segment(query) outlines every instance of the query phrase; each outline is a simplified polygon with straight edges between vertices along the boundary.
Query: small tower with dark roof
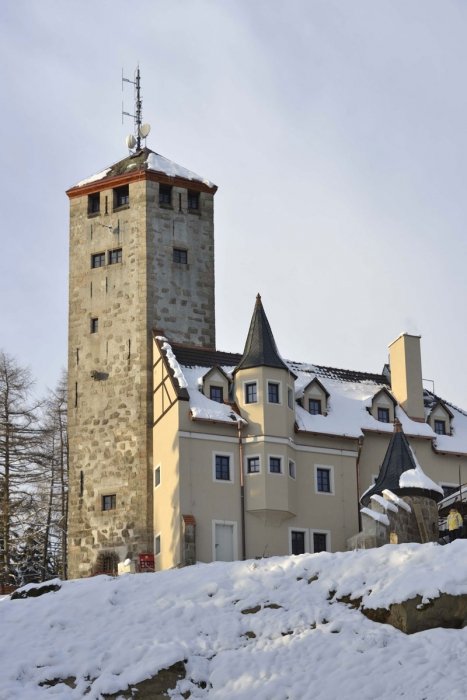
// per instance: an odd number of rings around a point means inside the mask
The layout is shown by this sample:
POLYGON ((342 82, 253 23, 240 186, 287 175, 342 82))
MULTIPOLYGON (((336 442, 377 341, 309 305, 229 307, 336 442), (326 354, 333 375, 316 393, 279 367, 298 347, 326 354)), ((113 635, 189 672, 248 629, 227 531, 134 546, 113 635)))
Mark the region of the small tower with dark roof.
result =
POLYGON ((389 444, 375 484, 361 496, 362 511, 362 531, 348 541, 349 548, 369 548, 390 543, 421 542, 438 541, 438 514, 437 503, 442 497, 442 489, 425 474, 417 461, 399 420, 394 420, 394 431, 389 444))
POLYGON ((258 293, 243 354, 233 373, 235 401, 248 425, 244 445, 245 473, 249 473, 250 467, 256 469, 255 478, 247 480, 246 495, 246 508, 248 512, 262 517, 268 522, 277 524, 296 514, 297 502, 295 471, 295 455, 288 437, 293 434, 295 417, 294 381, 296 376, 289 368, 280 355, 259 294, 258 293), (271 435, 279 437, 272 450, 264 438, 271 435))

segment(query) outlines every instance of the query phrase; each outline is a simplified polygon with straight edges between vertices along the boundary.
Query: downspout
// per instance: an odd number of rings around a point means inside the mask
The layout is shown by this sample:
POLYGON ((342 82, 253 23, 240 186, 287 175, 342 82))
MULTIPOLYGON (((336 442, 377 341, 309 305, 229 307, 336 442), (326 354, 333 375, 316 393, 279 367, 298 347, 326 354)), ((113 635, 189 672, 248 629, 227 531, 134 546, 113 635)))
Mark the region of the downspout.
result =
POLYGON ((242 421, 238 420, 237 423, 239 450, 239 468, 240 498, 241 520, 241 559, 246 560, 246 544, 245 521, 245 495, 244 480, 243 457, 242 425, 242 421))
POLYGON ((360 484, 359 465, 360 457, 363 444, 363 436, 358 438, 358 452, 356 462, 356 480, 357 494, 358 516, 358 531, 361 532, 362 530, 362 520, 360 506, 360 496, 359 498, 360 490, 360 484))

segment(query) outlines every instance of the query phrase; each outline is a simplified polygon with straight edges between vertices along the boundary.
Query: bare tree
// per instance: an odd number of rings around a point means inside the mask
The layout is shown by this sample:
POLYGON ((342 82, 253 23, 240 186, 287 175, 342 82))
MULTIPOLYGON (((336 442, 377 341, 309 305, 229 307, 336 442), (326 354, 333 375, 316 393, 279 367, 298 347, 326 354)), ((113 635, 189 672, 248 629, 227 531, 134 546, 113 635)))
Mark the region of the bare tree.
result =
POLYGON ((37 459, 40 437, 38 421, 38 411, 40 404, 32 398, 33 382, 29 370, 19 366, 13 358, 0 350, 0 534, 1 538, 0 551, 0 583, 11 583, 14 579, 14 553, 15 541, 33 522, 35 491, 39 478, 37 459))

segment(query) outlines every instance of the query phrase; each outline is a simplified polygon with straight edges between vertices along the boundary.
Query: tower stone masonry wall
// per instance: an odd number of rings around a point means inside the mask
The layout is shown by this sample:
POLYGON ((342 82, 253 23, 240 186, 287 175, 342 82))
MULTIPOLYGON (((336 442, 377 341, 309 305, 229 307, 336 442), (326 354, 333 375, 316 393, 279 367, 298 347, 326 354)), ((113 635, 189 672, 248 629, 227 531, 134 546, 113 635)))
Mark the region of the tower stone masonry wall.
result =
POLYGON ((69 424, 70 488, 68 537, 70 579, 95 573, 97 554, 104 552, 116 553, 121 561, 129 557, 136 562, 138 553, 153 551, 152 386, 152 328, 162 329, 171 339, 209 346, 215 345, 214 294, 213 195, 200 192, 200 214, 187 212, 187 189, 173 187, 174 209, 166 209, 159 206, 159 183, 140 178, 129 183, 129 206, 112 211, 113 190, 101 183, 99 215, 88 216, 88 195, 70 197, 69 347, 69 424), (187 249, 188 265, 173 262, 173 247, 187 249), (105 266, 92 268, 91 255, 105 253, 105 266), (109 251, 122 248, 122 261, 109 265, 109 251), (115 496, 115 507, 103 510, 103 496, 115 496), (91 319, 97 319, 97 331, 91 333, 91 319))

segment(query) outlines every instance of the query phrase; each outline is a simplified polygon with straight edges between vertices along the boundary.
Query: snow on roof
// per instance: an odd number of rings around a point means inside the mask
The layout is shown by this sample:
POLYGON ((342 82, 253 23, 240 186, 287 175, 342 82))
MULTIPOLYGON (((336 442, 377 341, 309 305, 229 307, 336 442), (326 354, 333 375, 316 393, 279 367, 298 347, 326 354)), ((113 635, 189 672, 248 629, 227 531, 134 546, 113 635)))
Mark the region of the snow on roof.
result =
POLYGON ((80 187, 102 179, 108 174, 111 169, 110 167, 104 170, 89 177, 77 183, 76 187, 80 187))
POLYGON ((398 508, 396 504, 378 494, 373 494, 369 499, 377 503, 387 511, 388 510, 394 512, 398 512, 398 508))
POLYGON ((181 178, 195 182, 199 182, 211 188, 216 187, 213 183, 201 176, 154 152, 146 148, 139 152, 131 155, 101 171, 77 183, 76 187, 81 187, 103 179, 108 176, 121 175, 131 172, 136 169, 147 170, 164 174, 169 177, 176 177, 181 178))
POLYGON ((443 489, 438 484, 433 481, 425 474, 417 460, 413 449, 409 446, 411 452, 417 468, 407 470, 402 473, 399 480, 399 486, 402 488, 417 488, 431 491, 435 491, 439 493, 443 496, 444 494, 443 489))
MULTIPOLYGON (((295 416, 298 429, 309 432, 358 438, 362 436, 364 431, 377 431, 391 436, 393 432, 393 424, 376 420, 369 412, 374 396, 384 388, 391 390, 384 375, 353 371, 285 360, 286 364, 296 376, 295 385, 295 396, 301 399, 305 388, 314 378, 318 379, 329 394, 327 405, 327 415, 313 415, 296 403, 295 416)), ((436 449, 443 452, 460 453, 467 453, 467 415, 459 409, 446 402, 453 414, 451 423, 453 434, 444 436, 436 435, 428 423, 413 421, 399 406, 395 406, 395 415, 400 421, 406 435, 435 440, 436 449)), ((180 359, 179 363, 184 374, 193 369, 199 383, 208 370, 217 364, 230 376, 237 365, 226 365, 227 361, 239 363, 241 355, 174 344, 174 352, 180 359)), ((197 393, 191 392, 190 404, 196 397, 203 396, 198 388, 198 383, 192 378, 192 387, 197 393)))
MULTIPOLYGON (((169 364, 173 371, 175 379, 176 378, 180 388, 188 388, 187 382, 185 378, 181 368, 170 345, 167 341, 163 341, 161 347, 165 353, 169 364)), ((159 340, 163 340, 160 337, 159 340)))
MULTIPOLYGON (((186 388, 188 389, 190 410, 194 419, 208 420, 221 422, 234 423, 247 423, 244 419, 232 409, 230 405, 211 400, 201 392, 202 382, 199 381, 206 372, 206 368, 200 367, 189 368, 183 367, 182 369, 186 388)), ((231 373, 234 367, 222 367, 223 371, 227 374, 231 373)))
POLYGON ((392 502, 399 507, 404 508, 407 512, 411 512, 411 506, 407 503, 401 498, 388 489, 384 489, 382 493, 385 499, 387 499, 392 502))
POLYGON ((150 152, 146 162, 149 170, 160 172, 172 177, 178 177, 190 180, 201 182, 209 187, 214 187, 213 183, 199 175, 154 152, 150 152))
POLYGON ((379 513, 366 507, 361 508, 361 513, 366 515, 378 522, 386 526, 389 526, 389 520, 386 514, 379 513))

